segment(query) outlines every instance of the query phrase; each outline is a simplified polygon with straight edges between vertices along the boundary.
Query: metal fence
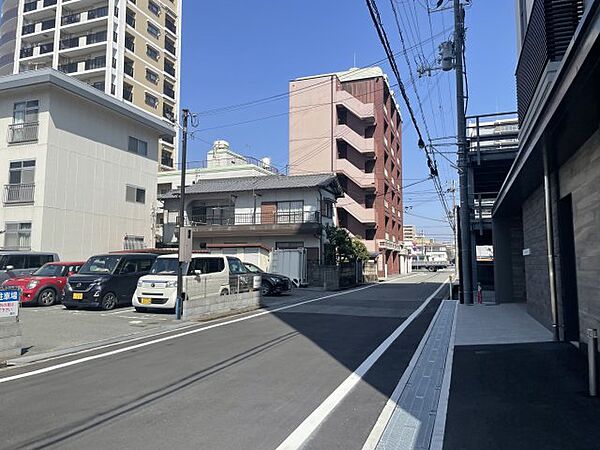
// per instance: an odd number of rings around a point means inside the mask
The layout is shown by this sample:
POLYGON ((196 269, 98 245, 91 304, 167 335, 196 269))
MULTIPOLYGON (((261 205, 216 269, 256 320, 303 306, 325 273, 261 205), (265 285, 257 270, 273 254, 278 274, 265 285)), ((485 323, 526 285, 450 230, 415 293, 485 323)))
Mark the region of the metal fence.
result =
POLYGON ((34 199, 35 183, 28 183, 26 184, 6 184, 4 187, 4 195, 3 200, 5 204, 18 203, 32 203, 34 199))
POLYGON ((228 226, 243 225, 288 224, 319 223, 320 219, 320 212, 284 211, 286 212, 277 211, 279 212, 267 213, 258 212, 256 213, 246 213, 226 215, 195 215, 190 218, 191 225, 228 226))
POLYGON ((8 143, 19 143, 24 142, 37 141, 38 137, 38 133, 39 125, 38 122, 11 124, 9 124, 7 138, 8 143))

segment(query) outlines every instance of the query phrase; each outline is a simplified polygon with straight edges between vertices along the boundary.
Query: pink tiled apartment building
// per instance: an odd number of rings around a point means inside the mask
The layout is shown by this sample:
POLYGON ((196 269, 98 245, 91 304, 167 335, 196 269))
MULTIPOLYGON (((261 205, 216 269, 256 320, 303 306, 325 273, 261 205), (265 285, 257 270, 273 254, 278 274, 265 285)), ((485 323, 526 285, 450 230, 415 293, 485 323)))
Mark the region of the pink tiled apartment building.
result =
POLYGON ((311 173, 333 172, 337 174, 345 194, 337 203, 337 219, 339 225, 364 241, 371 253, 377 254, 378 272, 381 277, 408 272, 409 260, 402 244, 403 207, 402 200, 402 118, 386 76, 379 67, 362 69, 352 69, 342 72, 299 78, 290 82, 289 143, 289 173, 293 175, 311 173))

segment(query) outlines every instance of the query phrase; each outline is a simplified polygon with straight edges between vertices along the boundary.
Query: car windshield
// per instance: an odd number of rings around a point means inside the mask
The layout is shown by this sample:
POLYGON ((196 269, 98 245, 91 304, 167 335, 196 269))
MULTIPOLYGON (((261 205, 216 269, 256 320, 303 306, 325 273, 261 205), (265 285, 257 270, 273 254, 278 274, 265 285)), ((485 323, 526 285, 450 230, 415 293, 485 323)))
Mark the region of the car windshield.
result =
POLYGON ((120 261, 122 257, 110 255, 112 256, 98 256, 90 258, 82 267, 79 272, 81 274, 112 274, 120 261))
POLYGON ((245 267, 249 272, 256 273, 265 273, 261 269, 253 264, 249 263, 243 263, 245 267))
POLYGON ((176 275, 178 267, 178 259, 174 258, 157 258, 154 263, 150 271, 150 274, 161 274, 176 275))
POLYGON ((34 276, 57 277, 62 275, 65 267, 60 265, 51 264, 47 264, 36 270, 33 274, 34 276))

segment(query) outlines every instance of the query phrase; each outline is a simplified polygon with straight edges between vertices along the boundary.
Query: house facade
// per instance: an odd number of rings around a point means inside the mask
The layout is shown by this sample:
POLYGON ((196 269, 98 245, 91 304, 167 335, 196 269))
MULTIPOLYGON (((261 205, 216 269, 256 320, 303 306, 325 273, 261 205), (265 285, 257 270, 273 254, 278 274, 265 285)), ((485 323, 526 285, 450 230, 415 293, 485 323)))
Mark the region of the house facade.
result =
POLYGON ((94 253, 154 245, 152 231, 152 211, 156 196, 156 179, 159 136, 173 136, 173 129, 157 118, 125 104, 82 82, 52 69, 45 69, 0 78, 0 129, 5 130, 6 139, 0 141, 0 184, 3 188, 2 207, 0 211, 0 248, 57 252, 62 259, 81 260, 94 253))
POLYGON ((556 338, 568 341, 585 341, 587 328, 600 328, 600 303, 598 292, 600 241, 599 237, 600 203, 600 85, 600 1, 549 2, 540 0, 519 0, 517 4, 520 53, 516 72, 520 130, 518 153, 497 197, 492 216, 496 300, 500 302, 526 302, 528 312, 544 325, 553 330, 556 338))
MULTIPOLYGON (((283 249, 306 248, 309 265, 322 263, 326 241, 325 227, 335 224, 335 201, 344 194, 335 174, 315 174, 311 175, 287 176, 275 175, 206 180, 186 187, 185 220, 193 229, 193 249, 225 245, 247 246, 252 243, 271 249, 283 249)), ((162 196, 165 211, 164 242, 174 242, 179 206, 179 191, 175 190, 162 196)))

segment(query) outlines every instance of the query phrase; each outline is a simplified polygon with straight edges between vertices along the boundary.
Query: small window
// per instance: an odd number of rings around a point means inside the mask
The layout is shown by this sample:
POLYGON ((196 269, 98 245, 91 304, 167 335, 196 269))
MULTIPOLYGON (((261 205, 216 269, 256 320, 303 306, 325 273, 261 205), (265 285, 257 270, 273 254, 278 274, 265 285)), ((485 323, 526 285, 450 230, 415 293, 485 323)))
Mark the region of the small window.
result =
POLYGON ((142 272, 149 272, 154 262, 154 258, 147 258, 143 259, 139 259, 139 271, 142 272))
MULTIPOLYGON (((18 250, 30 248, 31 228, 31 222, 19 222, 21 223, 12 222, 10 223, 6 223, 4 229, 5 230, 4 237, 4 245, 5 249, 13 249, 18 250)), ((11 266, 15 264, 7 264, 11 266)))
POLYGON ((159 75, 153 71, 149 69, 146 69, 146 79, 153 83, 154 84, 158 84, 159 80, 159 75))
POLYGON ((247 273, 248 271, 239 259, 235 258, 227 257, 228 261, 229 269, 231 274, 238 274, 247 273))
POLYGON ((147 49, 146 52, 147 56, 154 60, 158 60, 160 58, 160 54, 158 50, 153 47, 149 45, 147 45, 147 49))
POLYGON ((276 249, 294 249, 303 248, 304 246, 304 242, 302 241, 289 241, 285 242, 276 242, 276 249))
POLYGON ((145 204, 145 189, 129 185, 126 185, 126 201, 132 203, 136 203, 145 204))
POLYGON ((147 93, 145 93, 145 103, 150 106, 154 108, 156 108, 158 105, 158 101, 157 97, 156 97, 151 94, 147 93))
POLYGON ((330 199, 326 199, 322 201, 321 206, 321 215, 324 217, 328 218, 332 218, 333 216, 333 203, 330 199))
POLYGON ((192 273, 197 270, 203 274, 218 273, 224 271, 224 263, 223 258, 213 257, 204 257, 202 258, 195 258, 190 266, 192 273))
POLYGON ((156 38, 159 38, 160 34, 160 31, 158 27, 152 23, 148 21, 147 26, 147 32, 152 36, 156 38))
POLYGON ((147 148, 147 142, 130 136, 129 138, 128 145, 128 150, 129 152, 138 154, 143 156, 147 156, 148 153, 147 148))
POLYGON ((160 8, 160 6, 153 1, 151 0, 149 0, 148 3, 148 10, 157 16, 159 16, 161 11, 160 8))
POLYGON ((38 122, 39 104, 38 100, 32 100, 30 101, 14 103, 13 116, 13 123, 17 124, 22 123, 34 123, 38 122))

